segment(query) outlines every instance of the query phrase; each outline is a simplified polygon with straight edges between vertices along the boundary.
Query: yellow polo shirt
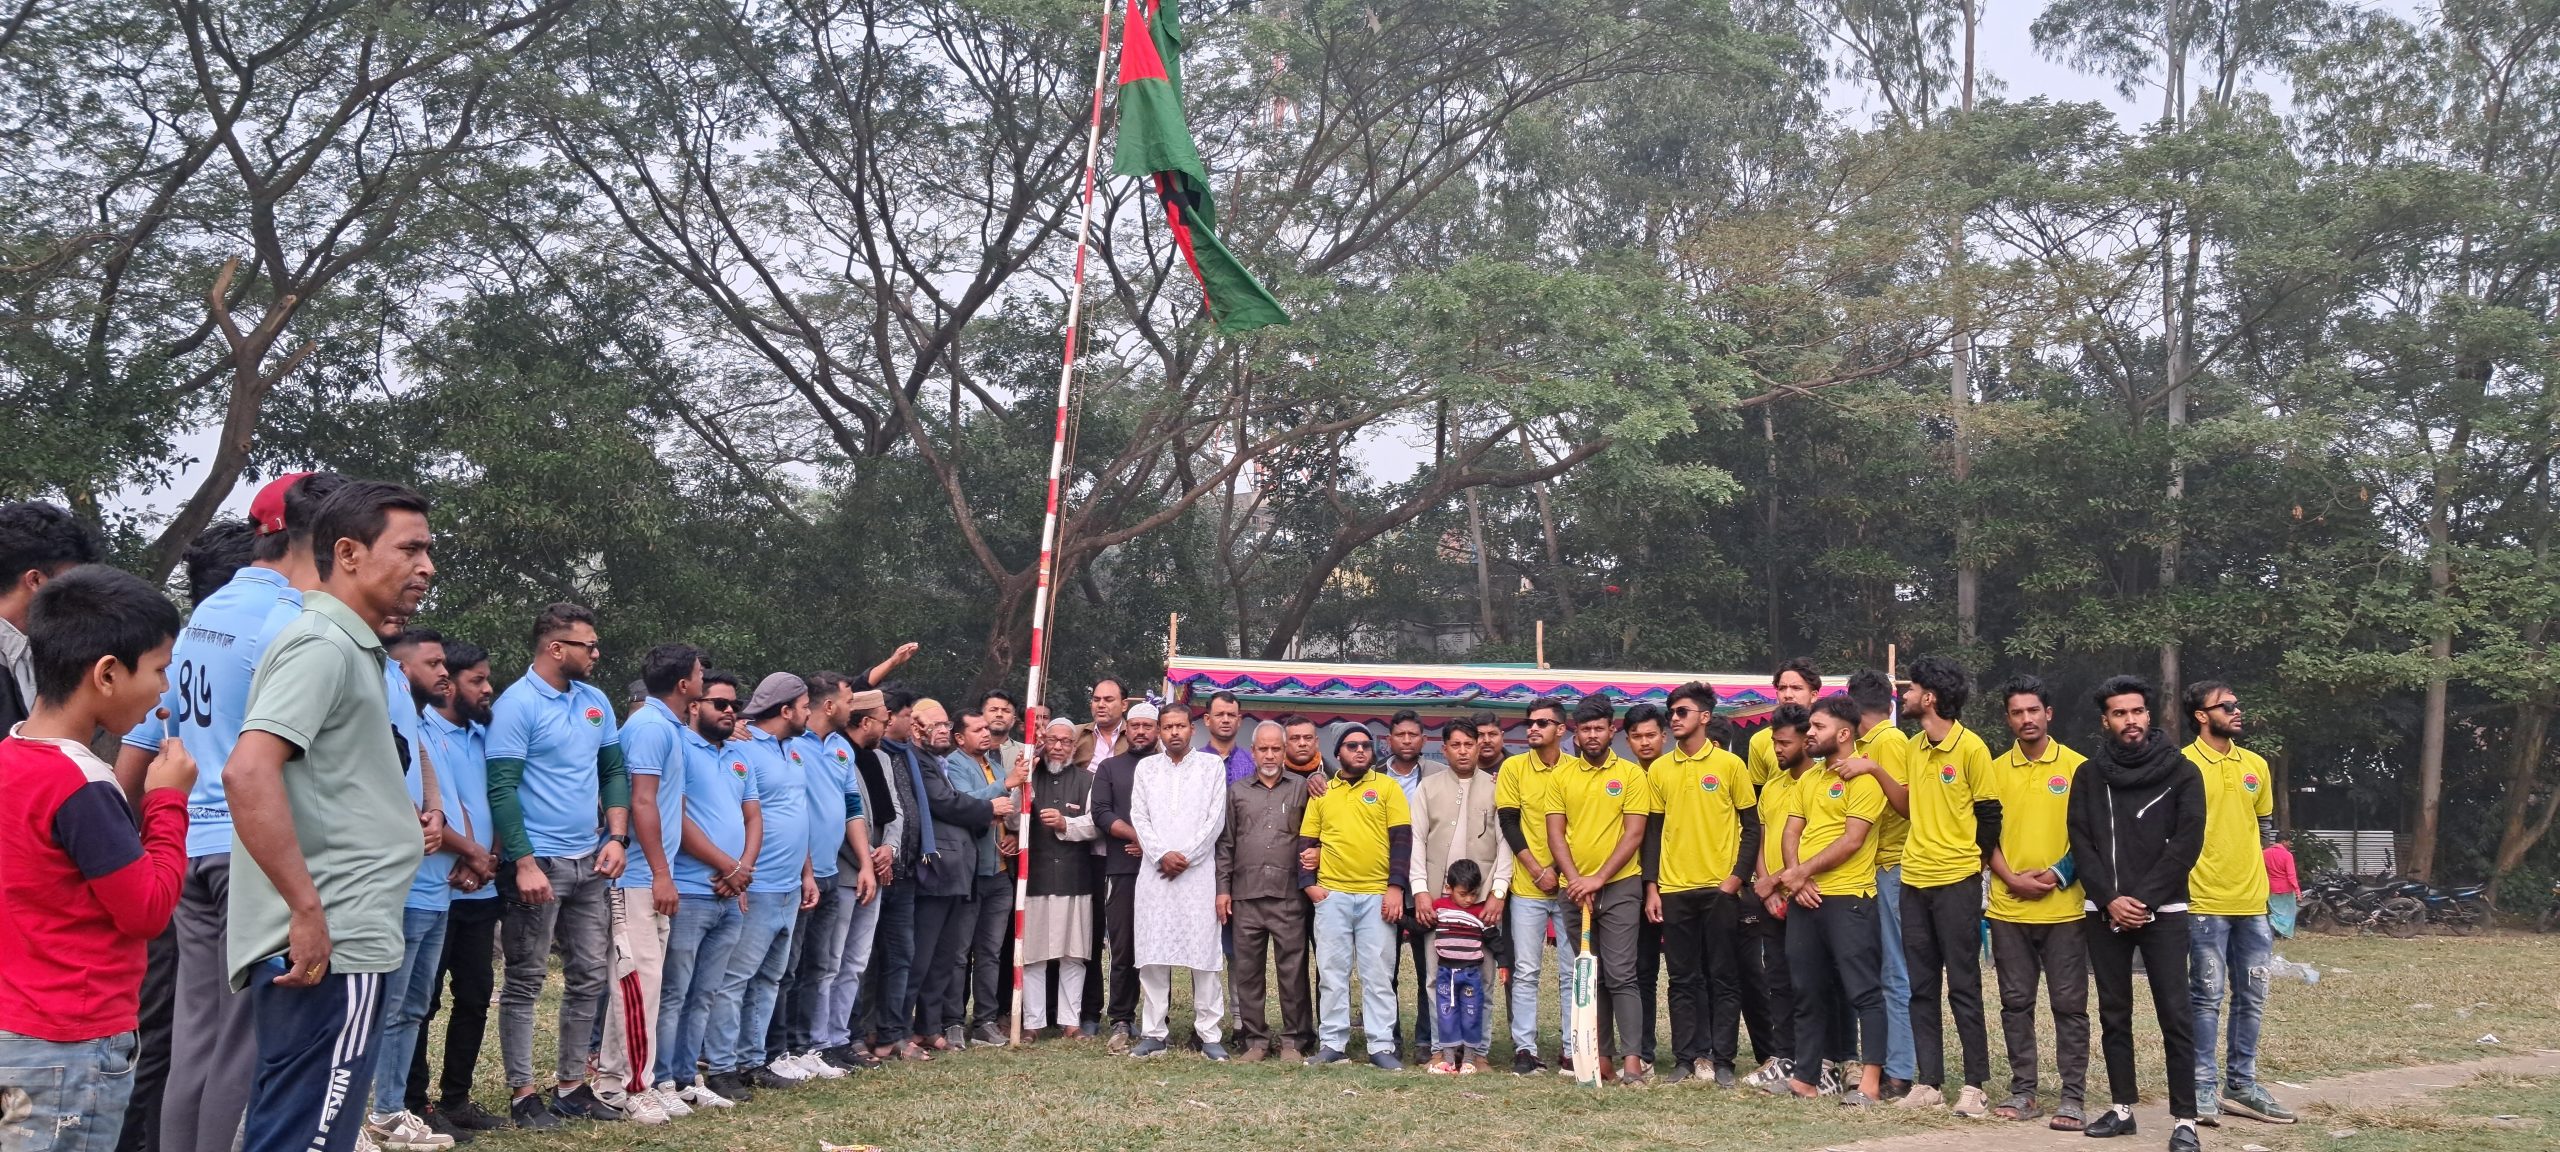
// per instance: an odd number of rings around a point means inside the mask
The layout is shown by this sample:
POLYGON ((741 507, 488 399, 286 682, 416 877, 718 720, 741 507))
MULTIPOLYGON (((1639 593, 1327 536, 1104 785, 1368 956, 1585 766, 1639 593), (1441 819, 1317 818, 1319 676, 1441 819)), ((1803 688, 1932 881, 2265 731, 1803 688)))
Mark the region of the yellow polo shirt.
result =
MULTIPOLYGON (((1890 722, 1879 724, 1857 740, 1856 754, 1878 762, 1893 779, 1909 788, 1911 781, 1908 762, 1911 751, 1910 739, 1890 722)), ((1892 868, 1904 863, 1910 823, 1906 815, 1893 809, 1889 803, 1872 835, 1876 845, 1876 868, 1892 868)))
MULTIPOLYGON (((2067 818, 2070 791, 2077 770, 2085 758, 2060 742, 2048 739, 2044 758, 2029 760, 2015 745, 1992 765, 1996 793, 2002 804, 2001 850, 2011 871, 2023 873, 2056 866, 2070 851, 2067 818)), ((1995 876, 1988 896, 1989 918, 2019 924, 2055 924, 2081 920, 2083 891, 2076 881, 2034 900, 2021 899, 1995 876)))
MULTIPOLYGON (((1613 753, 1597 766, 1578 756, 1561 761, 1538 794, 1522 806, 1523 835, 1543 838, 1547 815, 1560 812, 1566 820, 1566 842, 1578 873, 1591 876, 1604 866, 1623 835, 1625 815, 1647 816, 1653 803, 1645 769, 1613 753)), ((1611 882, 1641 875, 1640 853, 1631 853, 1624 866, 1604 879, 1611 882)))
MULTIPOLYGON (((1798 861, 1812 860, 1846 832, 1846 820, 1854 816, 1874 826, 1889 809, 1882 787, 1869 775, 1845 781, 1819 762, 1794 783, 1791 815, 1804 821, 1797 852, 1798 861)), ((1860 847, 1841 863, 1814 877, 1817 891, 1826 896, 1875 896, 1878 844, 1872 828, 1860 847)))
POLYGON ((2199 769, 2203 781, 2207 823, 2202 851, 2190 877, 2190 912, 2203 915, 2234 916, 2265 915, 2269 889, 2257 820, 2272 815, 2272 777, 2265 759, 2235 743, 2227 754, 2217 753, 2200 739, 2185 747, 2184 756, 2199 769))
POLYGON ((1779 766, 1773 745, 1773 728, 1765 724, 1754 732, 1747 745, 1746 764, 1754 788, 1765 787, 1770 780, 1785 775, 1779 766))
POLYGON ((1404 877, 1390 877, 1390 828, 1411 826, 1410 810, 1401 787, 1373 769, 1354 784, 1335 779, 1322 796, 1309 800, 1299 834, 1322 842, 1317 884, 1331 891, 1353 894, 1379 894, 1404 877))
POLYGON ((1953 725, 1943 741, 1932 741, 1924 734, 1907 742, 1909 830, 1902 857, 1902 882, 1917 887, 1932 888, 1954 884, 1981 873, 1984 855, 1976 840, 1978 826, 1972 806, 1976 800, 1997 798, 1989 752, 1981 739, 1959 722, 1953 725))
POLYGON ((1736 871, 1743 821, 1754 818, 1755 790, 1742 760, 1711 742, 1695 757, 1686 756, 1676 744, 1646 769, 1652 798, 1652 818, 1662 823, 1658 887, 1665 894, 1717 887, 1736 871))
MULTIPOLYGON (((1520 809, 1522 833, 1531 858, 1542 866, 1553 866, 1542 818, 1532 820, 1530 813, 1531 801, 1542 797, 1556 768, 1543 763, 1534 749, 1506 757, 1496 778, 1495 803, 1497 811, 1507 808, 1520 809)), ((1552 890, 1538 888, 1529 872, 1514 867, 1511 884, 1512 892, 1545 899, 1554 895, 1552 890)), ((1572 758, 1561 753, 1556 766, 1562 766, 1572 758)))

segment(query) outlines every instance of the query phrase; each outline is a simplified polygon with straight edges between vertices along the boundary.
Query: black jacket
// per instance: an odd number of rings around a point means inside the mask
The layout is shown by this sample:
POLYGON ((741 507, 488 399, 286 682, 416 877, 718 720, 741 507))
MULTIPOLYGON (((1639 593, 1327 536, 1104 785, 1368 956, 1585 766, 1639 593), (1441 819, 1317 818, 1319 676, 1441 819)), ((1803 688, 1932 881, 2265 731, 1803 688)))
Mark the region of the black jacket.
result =
POLYGON ((973 893, 976 862, 976 837, 985 833, 996 819, 990 801, 958 792, 937 763, 927 761, 917 752, 925 792, 920 807, 929 812, 937 833, 937 852, 945 862, 942 885, 927 884, 918 890, 922 896, 965 897, 973 893))
POLYGON ((1105 876, 1136 876, 1140 869, 1141 860, 1125 851, 1130 841, 1111 834, 1110 828, 1113 822, 1128 820, 1132 807, 1134 769, 1138 761, 1157 750, 1151 747, 1142 752, 1129 752, 1107 757, 1096 763, 1091 798, 1091 808, 1100 833, 1095 842, 1095 850, 1103 859, 1105 876))
POLYGON ((2109 740, 2077 770, 2068 809, 2068 828, 2074 868, 2090 909, 2102 913, 2119 894, 2133 897, 2155 913, 2183 911, 2189 899, 2188 878, 2201 852, 2205 827, 2205 796, 2201 777, 2164 731, 2153 729, 2139 749, 2126 749, 2109 740))

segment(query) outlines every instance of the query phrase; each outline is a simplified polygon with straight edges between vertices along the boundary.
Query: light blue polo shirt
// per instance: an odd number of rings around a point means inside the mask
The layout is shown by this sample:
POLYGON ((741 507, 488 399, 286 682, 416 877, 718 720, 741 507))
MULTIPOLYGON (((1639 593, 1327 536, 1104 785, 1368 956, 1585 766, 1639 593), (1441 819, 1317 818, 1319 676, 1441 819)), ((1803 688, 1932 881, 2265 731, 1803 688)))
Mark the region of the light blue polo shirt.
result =
MULTIPOLYGON (((620 733, 626 771, 633 777, 650 776, 658 779, 656 803, 662 848, 672 864, 681 844, 681 825, 686 778, 682 733, 686 727, 660 699, 651 696, 625 723, 620 733)), ((631 825, 632 845, 626 854, 627 866, 616 887, 645 889, 651 887, 654 874, 639 840, 636 819, 631 825)))
POLYGON ((810 804, 810 828, 809 849, 814 878, 823 881, 832 879, 838 871, 838 855, 846 838, 847 801, 844 775, 821 739, 806 733, 787 742, 787 750, 802 773, 810 804))
MULTIPOLYGON (((169 714, 166 732, 174 732, 200 768, 189 795, 186 851, 190 859, 233 851, 232 823, 221 773, 242 730, 252 676, 272 637, 301 613, 301 597, 277 571, 252 566, 239 569, 232 579, 197 606, 176 641, 168 674, 170 685, 161 702, 169 714)), ((155 752, 165 733, 162 723, 144 723, 127 732, 124 745, 155 752)))
POLYGON ((754 867, 755 875, 749 893, 800 892, 802 865, 809 851, 811 814, 804 774, 786 753, 783 743, 761 729, 746 725, 726 746, 733 757, 742 753, 756 779, 762 820, 761 843, 754 867))
POLYGON ((596 852, 602 842, 601 787, 596 755, 602 747, 618 745, 618 726, 610 699, 591 684, 573 680, 565 691, 555 690, 530 668, 499 696, 488 731, 487 756, 491 759, 520 759, 526 764, 518 790, 524 830, 537 857, 577 857, 596 852))
MULTIPOLYGON (((420 732, 436 770, 449 837, 466 837, 485 848, 496 852, 494 820, 488 799, 484 728, 475 723, 466 729, 451 722, 436 710, 428 709, 421 715, 420 732)), ((433 870, 433 882, 449 902, 496 899, 499 891, 494 883, 472 892, 452 890, 448 882, 457 857, 441 852, 424 862, 410 895, 408 907, 441 907, 419 903, 433 870)))
POLYGON ((830 768, 842 783, 848 818, 862 818, 875 844, 879 841, 878 820, 869 810, 865 797, 866 787, 860 774, 857 751, 842 732, 828 734, 823 745, 830 768))
MULTIPOLYGON (((744 805, 751 803, 762 804, 756 773, 751 769, 744 748, 734 741, 716 747, 689 726, 682 731, 685 769, 684 813, 710 841, 734 859, 745 851, 744 805)), ((679 896, 714 897, 713 884, 719 875, 707 863, 681 851, 673 862, 679 896)))

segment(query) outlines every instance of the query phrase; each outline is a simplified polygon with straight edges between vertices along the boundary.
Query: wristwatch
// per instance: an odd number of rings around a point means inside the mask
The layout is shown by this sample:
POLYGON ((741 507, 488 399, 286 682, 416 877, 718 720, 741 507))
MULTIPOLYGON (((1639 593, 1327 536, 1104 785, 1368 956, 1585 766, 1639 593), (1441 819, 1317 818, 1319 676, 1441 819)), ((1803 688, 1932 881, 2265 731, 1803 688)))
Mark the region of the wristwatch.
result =
POLYGON ((613 834, 608 836, 608 840, 616 845, 628 849, 632 840, 628 834, 613 834))

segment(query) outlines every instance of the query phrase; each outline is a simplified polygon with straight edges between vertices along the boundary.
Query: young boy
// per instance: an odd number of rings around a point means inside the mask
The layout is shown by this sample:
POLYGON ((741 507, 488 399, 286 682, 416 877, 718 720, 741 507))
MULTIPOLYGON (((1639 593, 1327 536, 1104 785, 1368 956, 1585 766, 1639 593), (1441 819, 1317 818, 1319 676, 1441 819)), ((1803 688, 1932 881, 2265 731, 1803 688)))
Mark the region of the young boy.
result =
POLYGON ((50 580, 32 601, 28 630, 37 693, 31 715, 0 741, 0 972, 0 1091, 13 1100, 8 1125, 61 1152, 106 1152, 117 1145, 132 1085, 139 995, 148 943, 167 927, 177 902, 185 862, 186 800, 197 766, 176 738, 165 739, 144 775, 140 817, 108 765, 90 751, 89 740, 101 728, 117 739, 157 711, 180 619, 173 605, 157 590, 128 573, 93 565, 76 568, 50 580))
POLYGON ((1432 903, 1432 918, 1436 964, 1433 981, 1434 1033, 1442 1043, 1443 1058, 1429 1067, 1432 1074, 1476 1074, 1489 1047, 1483 1001, 1483 963, 1486 955, 1485 936, 1490 930, 1482 897, 1483 875, 1477 862, 1463 857, 1452 862, 1446 872, 1443 894, 1432 903))

